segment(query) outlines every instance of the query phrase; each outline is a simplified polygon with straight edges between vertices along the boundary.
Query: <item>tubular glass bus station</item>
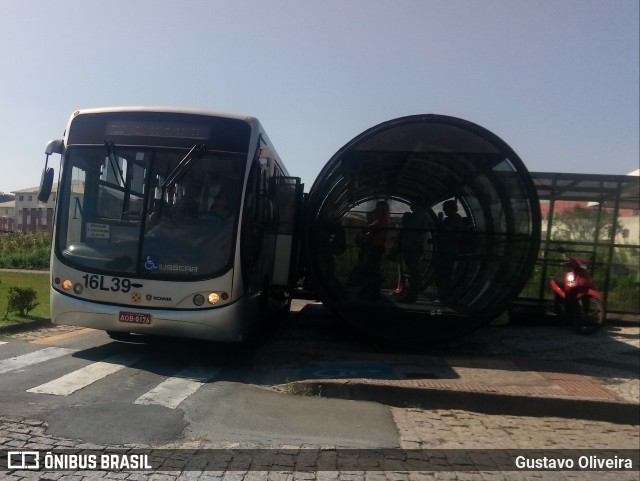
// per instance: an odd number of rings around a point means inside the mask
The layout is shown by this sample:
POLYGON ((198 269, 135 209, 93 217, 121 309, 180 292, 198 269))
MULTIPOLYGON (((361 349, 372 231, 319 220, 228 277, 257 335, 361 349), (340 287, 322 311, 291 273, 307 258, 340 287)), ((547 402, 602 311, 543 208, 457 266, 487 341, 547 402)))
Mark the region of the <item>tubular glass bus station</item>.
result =
POLYGON ((308 269, 322 300, 343 318, 361 330, 385 339, 406 342, 432 342, 459 336, 476 328, 502 312, 518 294, 529 277, 537 256, 540 236, 540 212, 535 187, 524 165, 512 149, 492 133, 472 123, 446 116, 425 115, 401 118, 378 125, 355 138, 330 159, 310 190, 303 233, 308 269))

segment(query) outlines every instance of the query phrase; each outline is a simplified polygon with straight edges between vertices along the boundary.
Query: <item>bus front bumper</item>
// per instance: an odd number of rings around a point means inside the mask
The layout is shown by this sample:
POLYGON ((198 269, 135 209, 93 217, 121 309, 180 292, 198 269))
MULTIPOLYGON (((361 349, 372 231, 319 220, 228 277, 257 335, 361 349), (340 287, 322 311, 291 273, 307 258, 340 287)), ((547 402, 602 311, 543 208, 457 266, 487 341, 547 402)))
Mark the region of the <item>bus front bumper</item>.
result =
POLYGON ((257 323, 257 298, 244 297, 234 303, 216 308, 197 310, 184 310, 142 309, 131 307, 87 302, 61 293, 51 287, 50 299, 51 303, 51 321, 55 324, 61 324, 85 327, 108 331, 128 332, 142 334, 182 337, 216 341, 241 342, 248 336, 257 323))

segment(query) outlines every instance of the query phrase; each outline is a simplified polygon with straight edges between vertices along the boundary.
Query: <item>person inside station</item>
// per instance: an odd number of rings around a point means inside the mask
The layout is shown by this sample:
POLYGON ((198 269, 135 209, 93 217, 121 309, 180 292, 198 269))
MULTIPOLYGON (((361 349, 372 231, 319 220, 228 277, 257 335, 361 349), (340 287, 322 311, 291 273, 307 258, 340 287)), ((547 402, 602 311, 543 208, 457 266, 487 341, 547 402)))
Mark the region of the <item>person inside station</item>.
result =
POLYGON ((398 299, 406 294, 405 264, 403 261, 401 252, 403 241, 403 235, 406 230, 406 228, 410 223, 410 218, 413 213, 409 211, 404 213, 401 219, 399 232, 397 236, 394 240, 394 244, 388 255, 391 260, 397 262, 398 268, 398 275, 397 286, 392 293, 392 296, 397 297, 398 299))
POLYGON ((434 264, 438 301, 445 303, 450 302, 450 295, 453 287, 455 266, 459 255, 461 240, 467 225, 458 212, 457 200, 448 200, 443 203, 443 211, 438 216, 438 236, 437 251, 434 260, 434 264))
POLYGON ((432 223, 422 203, 416 200, 410 204, 411 212, 405 213, 402 219, 402 227, 398 241, 400 256, 399 262, 401 266, 400 270, 404 275, 402 282, 401 294, 398 301, 405 303, 412 303, 416 302, 420 286, 420 261, 428 235, 430 226, 432 223))
POLYGON ((378 201, 374 210, 371 212, 368 224, 358 236, 359 240, 356 241, 361 249, 361 261, 362 287, 360 294, 362 298, 370 300, 380 299, 381 279, 381 264, 386 248, 386 239, 389 228, 390 216, 390 209, 388 201, 378 201))

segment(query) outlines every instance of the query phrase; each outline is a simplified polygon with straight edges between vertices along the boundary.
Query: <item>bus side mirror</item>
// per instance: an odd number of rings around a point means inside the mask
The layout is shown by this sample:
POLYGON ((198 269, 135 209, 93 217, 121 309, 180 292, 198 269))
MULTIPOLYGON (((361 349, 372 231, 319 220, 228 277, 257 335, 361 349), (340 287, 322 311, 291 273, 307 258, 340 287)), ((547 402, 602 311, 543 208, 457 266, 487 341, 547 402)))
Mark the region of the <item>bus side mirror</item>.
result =
POLYGON ((49 156, 54 153, 63 154, 64 152, 64 145, 63 140, 59 139, 57 140, 53 140, 48 143, 45 149, 46 158, 45 163, 45 168, 43 169, 38 197, 39 202, 48 202, 52 188, 54 175, 54 168, 47 168, 49 156))
POLYGON ((46 168, 43 169, 40 186, 38 197, 38 201, 45 203, 48 202, 52 188, 54 175, 54 168, 46 168))

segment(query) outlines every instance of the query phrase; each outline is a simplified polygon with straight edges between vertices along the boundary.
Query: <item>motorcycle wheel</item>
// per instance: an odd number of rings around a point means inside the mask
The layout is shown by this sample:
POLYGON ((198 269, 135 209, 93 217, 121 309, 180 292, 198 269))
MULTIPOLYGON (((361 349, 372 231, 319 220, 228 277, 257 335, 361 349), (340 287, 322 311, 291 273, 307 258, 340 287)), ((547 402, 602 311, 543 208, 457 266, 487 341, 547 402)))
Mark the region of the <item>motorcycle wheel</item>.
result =
POLYGON ((578 333, 585 335, 594 333, 602 327, 605 319, 605 313, 603 304, 600 299, 593 297, 583 297, 578 301, 578 305, 574 317, 574 327, 578 333))

